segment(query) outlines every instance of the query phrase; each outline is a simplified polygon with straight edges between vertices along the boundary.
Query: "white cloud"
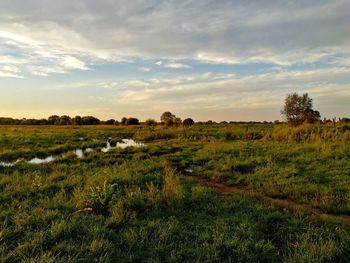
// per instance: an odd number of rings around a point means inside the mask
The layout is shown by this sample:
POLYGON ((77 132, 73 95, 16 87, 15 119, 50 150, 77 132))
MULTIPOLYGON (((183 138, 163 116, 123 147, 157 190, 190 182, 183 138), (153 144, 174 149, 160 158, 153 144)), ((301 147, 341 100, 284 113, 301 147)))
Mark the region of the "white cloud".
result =
POLYGON ((148 67, 140 67, 139 70, 146 72, 150 72, 152 69, 148 67))
POLYGON ((189 69, 193 68, 191 66, 180 63, 169 63, 164 65, 165 68, 178 69, 189 69))
POLYGON ((19 74, 21 74, 21 70, 17 67, 15 66, 8 65, 0 67, 0 77, 18 78, 24 78, 19 74))
POLYGON ((7 55, 0 55, 0 64, 6 64, 17 65, 24 64, 28 62, 26 59, 16 57, 7 55))
POLYGON ((36 59, 36 55, 40 58, 71 55, 76 58, 78 54, 86 58, 80 60, 87 65, 89 60, 128 61, 133 58, 148 59, 158 59, 157 65, 162 65, 162 61, 176 61, 169 68, 180 68, 178 61, 185 59, 196 59, 202 62, 220 64, 253 63, 259 62, 286 65, 321 61, 345 53, 350 54, 350 35, 348 29, 350 18, 348 14, 350 2, 345 0, 329 2, 293 2, 257 1, 251 4, 241 1, 222 0, 218 2, 213 0, 195 1, 132 1, 128 3, 124 1, 89 1, 77 0, 73 2, 62 0, 53 8, 44 1, 27 0, 25 5, 22 0, 14 0, 10 2, 5 0, 0 2, 0 8, 3 14, 0 20, 0 42, 6 43, 13 42, 14 47, 24 52, 30 60, 36 59))
POLYGON ((150 107, 154 110, 160 110, 163 108, 170 108, 181 109, 188 112, 195 109, 200 111, 204 109, 239 110, 245 109, 250 110, 274 109, 278 113, 284 99, 286 93, 295 91, 302 92, 309 92, 311 96, 321 101, 321 109, 330 104, 323 100, 329 96, 333 97, 332 104, 337 99, 350 99, 350 84, 340 82, 347 79, 350 73, 350 68, 333 68, 319 70, 299 71, 281 72, 257 75, 238 78, 233 74, 229 74, 224 78, 220 78, 217 74, 209 73, 204 75, 188 78, 181 77, 177 79, 156 79, 158 81, 148 80, 156 84, 146 86, 142 89, 133 89, 131 86, 123 91, 118 93, 117 100, 118 105, 127 105, 130 107, 150 107))
MULTIPOLYGON (((108 78, 100 80, 98 67, 91 76, 93 84, 83 81, 77 86, 63 85, 69 78, 61 77, 58 83, 51 83, 55 87, 61 85, 64 92, 74 90, 74 99, 81 89, 96 89, 92 95, 107 92, 109 98, 116 94, 123 109, 143 113, 149 109, 159 110, 163 107, 176 107, 184 112, 202 109, 226 111, 237 110, 241 107, 249 110, 269 107, 274 109, 286 92, 311 90, 326 105, 323 98, 333 97, 334 108, 337 104, 334 99, 348 99, 346 91, 349 81, 350 53, 349 14, 350 0, 323 1, 281 1, 269 0, 263 1, 213 0, 191 1, 186 0, 172 1, 155 0, 121 1, 60 0, 54 6, 43 0, 2 0, 0 7, 0 77, 20 78, 28 73, 39 76, 47 76, 89 69, 96 65, 108 65, 113 71, 116 62, 134 62, 135 69, 122 76, 113 76, 108 69, 108 78), (272 65, 249 65, 236 73, 226 73, 229 64, 250 64, 267 63, 272 65), (191 74, 180 75, 180 71, 169 69, 191 69, 191 74), (286 71, 292 68, 308 68, 300 71, 286 71), (266 72, 269 67, 270 73, 255 75, 261 72, 266 72), (214 72, 203 73, 203 68, 214 72), (214 74, 222 68, 226 71, 214 74), (331 89, 337 90, 331 97, 331 89), (138 76, 149 75, 149 79, 138 76), (151 73, 143 74, 138 70, 151 73)), ((44 85, 45 81, 35 83, 31 85, 44 85)), ((90 105, 89 109, 100 108, 90 105)), ((2 79, 4 83, 10 81, 2 79)))
POLYGON ((70 56, 65 56, 67 57, 63 57, 62 64, 62 66, 66 69, 73 70, 75 69, 86 70, 88 69, 85 63, 82 61, 74 57, 70 56))

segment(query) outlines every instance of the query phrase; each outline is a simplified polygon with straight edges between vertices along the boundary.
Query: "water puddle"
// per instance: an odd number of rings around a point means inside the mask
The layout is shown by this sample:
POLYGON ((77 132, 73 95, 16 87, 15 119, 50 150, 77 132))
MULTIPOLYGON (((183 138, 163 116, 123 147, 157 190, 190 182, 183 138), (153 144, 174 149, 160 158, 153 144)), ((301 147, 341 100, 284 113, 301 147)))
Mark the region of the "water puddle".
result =
POLYGON ((112 148, 109 141, 107 141, 106 146, 106 147, 101 149, 101 151, 105 153, 112 149, 112 148))
POLYGON ((105 153, 112 149, 114 149, 119 148, 124 149, 128 147, 135 147, 137 148, 146 146, 145 144, 136 142, 132 139, 122 139, 122 142, 117 142, 116 146, 114 147, 113 148, 108 140, 106 143, 106 147, 102 148, 101 151, 105 153))
MULTIPOLYGON (((132 139, 122 139, 122 142, 117 142, 116 146, 112 147, 110 143, 111 137, 109 137, 106 143, 106 147, 105 147, 100 150, 105 153, 113 149, 119 148, 124 149, 128 147, 142 147, 146 146, 145 144, 136 142, 132 139)), ((26 163, 31 164, 37 164, 35 165, 47 163, 54 161, 55 159, 52 155, 47 157, 43 159, 39 158, 36 157, 28 161, 26 161, 26 163)), ((84 158, 84 152, 87 153, 95 151, 95 149, 91 148, 86 148, 85 150, 81 149, 77 149, 72 152, 75 154, 80 160, 80 158, 84 158)), ((16 160, 18 161, 12 162, 0 162, 0 167, 13 167, 23 160, 21 159, 16 160)), ((63 153, 61 158, 65 158, 66 154, 64 153, 63 153)), ((93 139, 94 142, 97 139, 93 139)))
POLYGON ((195 165, 189 165, 191 166, 186 169, 185 170, 186 173, 193 173, 195 168, 196 168, 195 165))
POLYGON ((83 150, 81 149, 75 149, 77 150, 73 151, 77 157, 78 158, 83 158, 84 156, 83 150))
POLYGON ((12 167, 19 163, 21 160, 18 160, 14 162, 0 162, 0 167, 12 167))
POLYGON ((121 140, 124 142, 121 143, 117 142, 116 148, 121 148, 123 149, 127 147, 135 147, 137 148, 146 146, 145 144, 136 142, 132 139, 125 139, 121 140))
POLYGON ((53 156, 50 156, 44 159, 41 159, 36 157, 26 163, 33 164, 39 164, 48 163, 54 161, 54 160, 53 156))

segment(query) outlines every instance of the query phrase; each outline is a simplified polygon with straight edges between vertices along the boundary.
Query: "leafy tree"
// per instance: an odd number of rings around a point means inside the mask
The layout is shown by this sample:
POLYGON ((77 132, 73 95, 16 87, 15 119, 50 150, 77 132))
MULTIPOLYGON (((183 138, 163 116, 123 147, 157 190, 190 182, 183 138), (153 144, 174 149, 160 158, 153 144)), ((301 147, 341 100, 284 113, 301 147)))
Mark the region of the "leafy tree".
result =
POLYGON ((81 116, 75 116, 71 121, 73 125, 82 125, 82 120, 81 116))
POLYGON ((161 116, 161 122, 165 124, 167 126, 178 126, 182 124, 181 118, 177 117, 173 114, 170 112, 164 112, 161 116))
POLYGON ((53 125, 59 125, 60 121, 60 117, 57 115, 53 115, 49 117, 48 120, 48 124, 53 125))
POLYGON ((175 120, 176 116, 170 112, 164 112, 161 116, 160 118, 161 122, 165 124, 166 126, 170 126, 174 125, 175 120))
POLYGON ((189 118, 187 118, 183 121, 183 125, 186 126, 190 126, 194 125, 194 123, 193 119, 189 118))
POLYGON ((287 122, 293 125, 299 125, 306 122, 309 123, 313 123, 320 120, 320 113, 312 109, 313 105, 313 100, 309 97, 307 93, 300 96, 296 93, 291 93, 293 94, 288 94, 285 100, 285 104, 283 109, 282 109, 281 113, 285 118, 287 122))
POLYGON ((125 123, 127 125, 139 125, 139 120, 136 118, 131 117, 127 119, 125 123))
POLYGON ((69 116, 65 115, 64 115, 62 116, 61 116, 59 121, 59 125, 70 125, 71 123, 71 118, 69 116))
POLYGON ((114 119, 110 119, 106 121, 105 120, 105 124, 110 125, 114 125, 115 124, 115 120, 114 119))
POLYGON ((121 120, 121 124, 124 125, 126 125, 127 118, 125 117, 124 116, 121 120))
POLYGON ((83 117, 82 118, 82 125, 96 125, 100 124, 100 120, 92 116, 85 116, 83 117))

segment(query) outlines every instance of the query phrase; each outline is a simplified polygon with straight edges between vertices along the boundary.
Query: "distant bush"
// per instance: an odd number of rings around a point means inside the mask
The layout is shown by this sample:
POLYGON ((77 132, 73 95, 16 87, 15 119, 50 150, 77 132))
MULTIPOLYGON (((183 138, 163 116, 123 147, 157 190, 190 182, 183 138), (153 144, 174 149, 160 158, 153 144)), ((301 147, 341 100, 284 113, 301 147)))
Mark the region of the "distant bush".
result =
POLYGON ((138 125, 140 124, 138 119, 136 118, 131 117, 129 118, 125 121, 125 125, 138 125))
POLYGON ((83 117, 82 118, 82 125, 96 125, 100 124, 100 120, 92 116, 85 116, 83 117))
POLYGON ((110 125, 114 125, 115 124, 115 120, 114 119, 110 119, 106 121, 105 120, 105 124, 110 125))
POLYGON ((156 126, 157 124, 157 123, 154 119, 150 119, 150 118, 146 120, 145 123, 147 126, 156 126))
POLYGON ((184 126, 190 126, 194 125, 194 121, 190 118, 188 118, 184 120, 183 123, 184 126))

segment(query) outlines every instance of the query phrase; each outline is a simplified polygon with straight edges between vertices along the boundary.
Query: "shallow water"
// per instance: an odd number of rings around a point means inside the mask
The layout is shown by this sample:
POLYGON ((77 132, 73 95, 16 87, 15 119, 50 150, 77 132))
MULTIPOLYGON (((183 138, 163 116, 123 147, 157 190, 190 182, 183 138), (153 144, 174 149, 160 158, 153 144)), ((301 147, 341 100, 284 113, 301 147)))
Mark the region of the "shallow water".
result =
POLYGON ((101 151, 105 153, 112 149, 112 148, 109 141, 107 141, 106 146, 106 147, 101 149, 101 151))
POLYGON ((41 159, 36 157, 26 163, 33 164, 39 164, 48 163, 54 161, 54 157, 52 156, 50 156, 44 159, 41 159))
POLYGON ((138 143, 136 142, 132 139, 125 139, 121 140, 124 142, 120 143, 117 143, 116 147, 118 148, 122 148, 123 149, 127 147, 142 147, 146 146, 146 145, 142 143, 138 143))
POLYGON ((83 150, 81 149, 76 149, 74 152, 78 158, 83 158, 84 156, 83 150))
POLYGON ((122 142, 117 142, 116 146, 114 147, 111 146, 109 141, 106 142, 106 147, 102 148, 101 151, 105 153, 112 149, 119 148, 124 149, 128 147, 142 147, 146 146, 145 144, 136 142, 132 139, 122 139, 122 142))
MULTIPOLYGON (((106 143, 106 147, 102 148, 101 151, 105 153, 106 153, 112 149, 119 148, 124 149, 128 147, 142 147, 146 146, 145 144, 136 142, 132 139, 122 139, 122 142, 118 142, 115 147, 112 147, 109 141, 109 140, 113 139, 110 137, 106 143)), ((52 162, 56 159, 51 155, 46 158, 42 159, 36 157, 28 161, 27 162, 27 163, 32 164, 40 164, 52 162)), ((16 160, 18 161, 12 162, 0 162, 0 167, 12 167, 21 162, 21 159, 16 160)), ((75 155, 79 158, 84 158, 84 150, 82 149, 77 149, 73 151, 75 155)), ((92 152, 95 150, 93 148, 89 148, 85 149, 85 153, 92 152)), ((62 155, 63 159, 66 155, 67 154, 63 153, 62 155)))
POLYGON ((0 167, 12 167, 16 165, 16 164, 20 162, 20 160, 18 160, 14 162, 0 162, 0 167))

